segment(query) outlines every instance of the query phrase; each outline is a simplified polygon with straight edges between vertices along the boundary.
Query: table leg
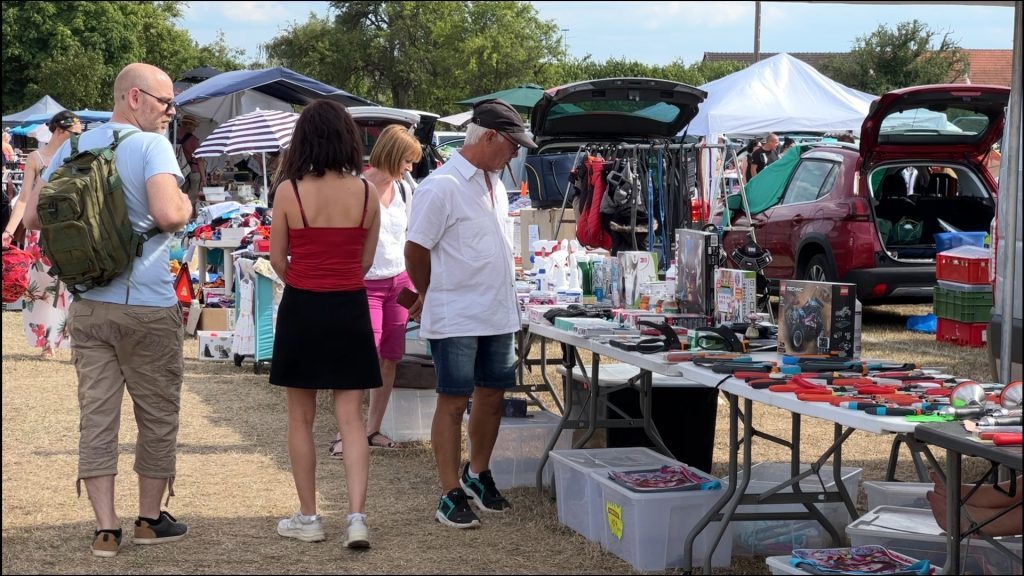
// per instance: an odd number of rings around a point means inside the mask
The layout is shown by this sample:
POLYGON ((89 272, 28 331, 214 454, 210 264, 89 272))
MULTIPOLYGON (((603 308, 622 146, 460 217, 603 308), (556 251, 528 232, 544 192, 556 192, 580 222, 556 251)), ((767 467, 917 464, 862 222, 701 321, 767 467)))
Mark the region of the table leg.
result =
MULTIPOLYGON (((722 494, 712 507, 695 525, 685 539, 683 551, 682 568, 688 571, 693 569, 693 546, 695 541, 712 520, 718 515, 733 498, 735 493, 738 473, 737 468, 737 460, 739 447, 738 434, 738 419, 739 413, 737 396, 723 392, 729 401, 729 447, 728 480, 722 488, 722 494)), ((710 558, 717 547, 721 534, 719 534, 719 539, 715 540, 706 552, 710 558)), ((727 527, 728 521, 723 518, 722 525, 727 527)))
MULTIPOLYGON (((566 346, 563 362, 566 371, 563 377, 563 393, 565 397, 565 407, 558 425, 542 454, 536 475, 536 486, 539 493, 543 493, 543 471, 548 460, 550 451, 555 447, 561 434, 565 429, 573 409, 573 395, 572 391, 573 381, 573 370, 577 356, 575 347, 566 346)), ((544 349, 542 340, 542 360, 544 357, 544 349)), ((546 366, 542 364, 542 372, 546 366)), ((554 485, 551 492, 554 493, 554 485)))
POLYGON ((224 286, 227 293, 233 292, 233 277, 234 273, 233 258, 233 252, 234 248, 222 248, 223 256, 224 278, 224 286))
POLYGON ((198 252, 198 265, 197 276, 199 281, 200 289, 201 291, 207 280, 206 270, 207 270, 207 247, 197 245, 196 247, 198 252))
POLYGON ((961 497, 961 454, 953 450, 947 450, 946 472, 947 516, 947 557, 944 574, 960 574, 960 541, 961 497))

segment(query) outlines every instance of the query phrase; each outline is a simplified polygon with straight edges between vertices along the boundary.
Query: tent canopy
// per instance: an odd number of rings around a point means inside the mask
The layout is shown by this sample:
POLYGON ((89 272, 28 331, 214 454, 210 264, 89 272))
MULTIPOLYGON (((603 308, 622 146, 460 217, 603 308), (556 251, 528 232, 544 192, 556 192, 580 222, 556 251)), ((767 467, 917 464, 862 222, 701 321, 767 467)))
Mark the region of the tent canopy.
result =
MULTIPOLYGON (((370 101, 304 76, 284 67, 278 67, 262 70, 241 70, 222 73, 212 77, 189 88, 177 96, 176 101, 178 108, 194 114, 190 109, 201 102, 238 93, 244 91, 253 91, 289 104, 305 105, 317 99, 328 99, 337 101, 347 106, 376 105, 370 101)), ((237 113, 218 121, 224 121, 239 114, 237 113)))
POLYGON ((782 53, 700 87, 709 95, 687 129, 688 134, 708 136, 723 135, 761 135, 774 131, 808 131, 817 132, 847 130, 859 133, 862 123, 875 96, 858 91, 833 81, 805 63, 787 54, 782 53))
POLYGON ((3 126, 16 126, 21 124, 31 116, 40 115, 45 115, 47 121, 56 113, 66 109, 47 94, 35 103, 22 111, 3 116, 2 119, 3 126))
POLYGON ((472 106, 481 100, 498 98, 503 100, 517 110, 524 113, 530 113, 534 107, 544 94, 544 90, 541 86, 534 84, 525 84, 516 87, 507 89, 462 100, 455 104, 465 106, 472 106))

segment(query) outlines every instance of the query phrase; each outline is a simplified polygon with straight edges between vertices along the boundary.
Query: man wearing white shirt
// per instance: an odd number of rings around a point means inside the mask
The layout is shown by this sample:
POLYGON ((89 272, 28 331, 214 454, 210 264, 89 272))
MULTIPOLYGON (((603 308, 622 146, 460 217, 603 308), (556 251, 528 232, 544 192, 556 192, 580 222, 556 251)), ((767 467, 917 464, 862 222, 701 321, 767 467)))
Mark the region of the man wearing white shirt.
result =
POLYGON ((463 148, 419 185, 410 218, 405 253, 408 274, 420 297, 410 310, 412 318, 421 317, 421 334, 429 339, 436 370, 438 399, 431 434, 442 493, 434 519, 455 528, 472 528, 481 525, 469 502, 484 512, 501 512, 512 507, 496 488, 488 465, 499 428, 504 391, 515 384, 514 333, 522 327, 515 290, 507 195, 498 172, 515 156, 521 146, 535 148, 518 113, 504 101, 493 99, 476 103, 463 148), (470 396, 474 399, 468 429, 472 454, 460 474, 462 420, 470 396))

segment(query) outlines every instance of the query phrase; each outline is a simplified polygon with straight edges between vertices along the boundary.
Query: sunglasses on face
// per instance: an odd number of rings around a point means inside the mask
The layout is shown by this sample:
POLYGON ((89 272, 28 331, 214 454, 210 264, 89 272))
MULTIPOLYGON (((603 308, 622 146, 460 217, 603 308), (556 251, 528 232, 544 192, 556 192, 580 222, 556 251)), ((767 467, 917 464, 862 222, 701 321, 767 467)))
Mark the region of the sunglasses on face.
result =
POLYGON ((176 108, 176 104, 173 100, 169 99, 162 98, 146 91, 138 87, 139 92, 147 95, 153 98, 161 103, 165 105, 164 114, 168 114, 176 108))
POLYGON ((522 146, 516 142, 509 137, 504 132, 496 131, 496 133, 503 137, 507 141, 513 145, 513 151, 517 152, 522 146))

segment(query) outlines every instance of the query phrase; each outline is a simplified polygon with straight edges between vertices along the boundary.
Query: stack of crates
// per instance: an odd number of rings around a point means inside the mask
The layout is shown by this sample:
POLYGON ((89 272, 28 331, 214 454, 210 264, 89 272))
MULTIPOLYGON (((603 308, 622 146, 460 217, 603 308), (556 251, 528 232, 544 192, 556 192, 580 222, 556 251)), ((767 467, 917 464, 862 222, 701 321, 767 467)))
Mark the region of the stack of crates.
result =
POLYGON ((938 254, 936 268, 937 286, 934 290, 934 312, 937 317, 936 340, 972 347, 983 347, 987 341, 986 331, 993 302, 992 288, 989 277, 989 252, 986 248, 964 245, 938 254))

